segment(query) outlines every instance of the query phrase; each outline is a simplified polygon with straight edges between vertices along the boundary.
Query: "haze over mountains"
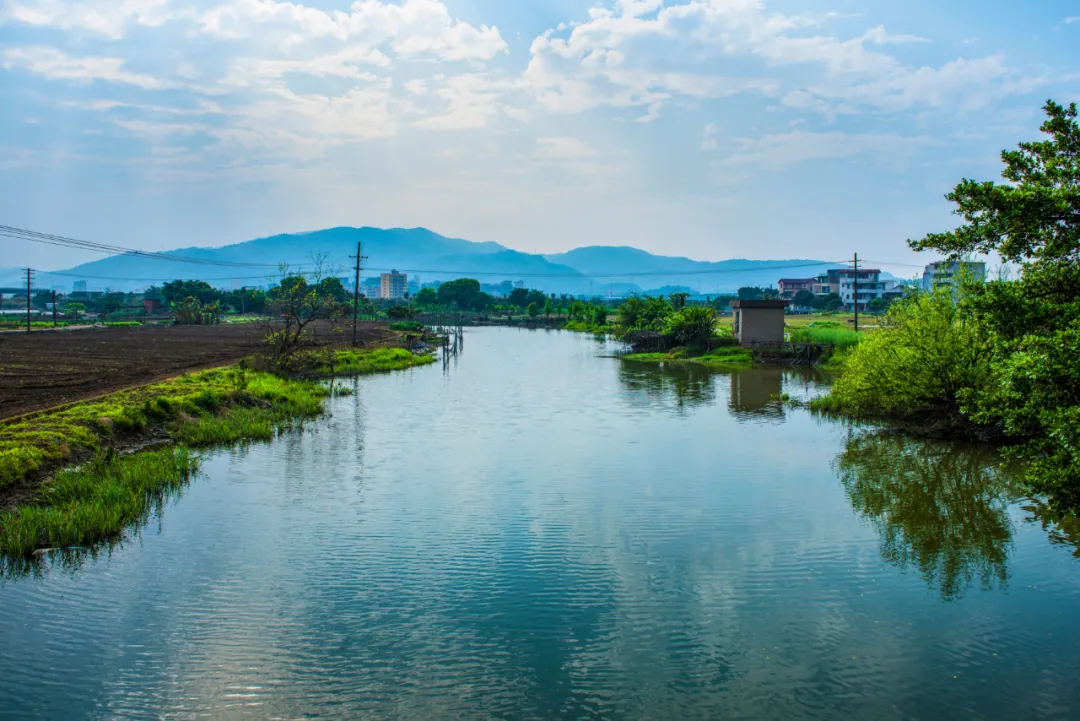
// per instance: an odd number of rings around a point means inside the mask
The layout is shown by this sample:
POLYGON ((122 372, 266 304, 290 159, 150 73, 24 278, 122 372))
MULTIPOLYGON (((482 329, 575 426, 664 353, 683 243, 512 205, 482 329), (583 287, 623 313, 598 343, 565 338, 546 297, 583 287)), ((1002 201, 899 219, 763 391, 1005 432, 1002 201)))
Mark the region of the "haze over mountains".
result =
MULTIPOLYGON (((732 292, 746 285, 775 285, 780 277, 810 277, 838 264, 809 259, 756 261, 739 259, 711 262, 656 255, 631 247, 589 246, 558 254, 542 255, 519 252, 494 242, 476 242, 443 236, 426 229, 389 229, 340 227, 306 233, 277 235, 216 248, 182 248, 165 254, 206 261, 241 264, 233 267, 185 262, 170 262, 138 255, 111 256, 53 273, 38 271, 39 286, 70 288, 74 280, 86 280, 89 287, 128 291, 178 278, 204 280, 218 287, 258 286, 276 282, 282 262, 292 269, 312 270, 315 257, 324 256, 324 267, 334 275, 350 277, 358 242, 363 244, 365 279, 394 268, 426 283, 470 276, 492 285, 509 279, 550 293, 597 294, 640 292, 667 286, 685 286, 702 293, 732 292)), ((0 286, 18 285, 19 270, 0 268, 0 286)))

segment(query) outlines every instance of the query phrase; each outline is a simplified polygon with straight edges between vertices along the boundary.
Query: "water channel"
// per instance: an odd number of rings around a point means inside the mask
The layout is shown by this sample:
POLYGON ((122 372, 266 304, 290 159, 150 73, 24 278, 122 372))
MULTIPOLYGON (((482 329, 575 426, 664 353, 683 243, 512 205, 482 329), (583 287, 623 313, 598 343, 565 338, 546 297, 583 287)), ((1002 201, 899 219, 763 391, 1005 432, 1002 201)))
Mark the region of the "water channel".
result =
POLYGON ((1080 718, 1080 530, 1020 495, 989 454, 955 445, 922 442, 823 420, 771 400, 782 391, 798 397, 821 392, 820 378, 793 370, 761 369, 732 375, 634 364, 603 356, 612 348, 585 334, 493 328, 469 330, 464 353, 445 370, 438 365, 354 381, 356 395, 333 399, 330 415, 274 441, 211 452, 191 487, 119 548, 48 561, 37 573, 0 580, 0 718, 386 718, 825 719, 1080 718))

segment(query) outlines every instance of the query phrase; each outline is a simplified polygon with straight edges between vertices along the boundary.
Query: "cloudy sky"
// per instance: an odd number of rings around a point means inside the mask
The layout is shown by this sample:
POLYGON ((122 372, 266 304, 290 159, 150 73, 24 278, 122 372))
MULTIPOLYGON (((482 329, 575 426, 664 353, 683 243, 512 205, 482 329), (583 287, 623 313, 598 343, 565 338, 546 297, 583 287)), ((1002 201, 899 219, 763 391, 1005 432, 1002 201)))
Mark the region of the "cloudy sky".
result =
MULTIPOLYGON (((1000 150, 1035 134, 1044 100, 1080 101, 1080 6, 1073 0, 906 0, 357 0, 310 0, 305 4, 267 0, 0 0, 0 223, 147 249, 223 244, 275 233, 341 225, 424 226, 447 235, 498 242, 530 252, 555 252, 586 244, 629 244, 659 253, 713 260, 728 258, 848 257, 923 262, 903 241, 954 223, 943 195, 960 177, 997 178, 1000 150)), ((65 267, 85 258, 54 248, 3 240, 1 266, 65 267)))

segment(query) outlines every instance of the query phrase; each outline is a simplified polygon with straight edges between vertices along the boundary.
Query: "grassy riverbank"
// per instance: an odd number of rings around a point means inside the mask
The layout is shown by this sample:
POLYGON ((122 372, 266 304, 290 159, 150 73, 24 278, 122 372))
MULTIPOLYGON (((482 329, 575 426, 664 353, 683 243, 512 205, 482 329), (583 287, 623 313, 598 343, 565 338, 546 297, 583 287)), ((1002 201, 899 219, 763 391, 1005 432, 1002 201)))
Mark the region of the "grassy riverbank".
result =
POLYGON ((562 327, 565 330, 576 332, 599 334, 610 334, 616 331, 615 327, 609 324, 600 325, 582 321, 569 321, 562 327))
POLYGON ((701 365, 720 370, 738 370, 748 368, 753 365, 753 357, 751 351, 742 347, 726 346, 706 352, 696 352, 681 348, 665 353, 637 353, 621 356, 622 360, 647 363, 665 363, 701 365))
MULTIPOLYGON (((319 416, 332 389, 320 382, 251 371, 240 365, 195 373, 0 425, 0 506, 12 509, 0 514, 0 554, 25 555, 38 548, 87 543, 117 536, 127 524, 138 521, 169 490, 183 485, 196 466, 189 449, 222 443, 268 439, 301 419, 319 416), (179 447, 124 455, 116 453, 164 442, 179 447)), ((377 349, 368 351, 335 351, 333 363, 336 376, 385 372, 430 363, 432 356, 416 356, 402 349, 377 349)), ((322 375, 323 368, 312 366, 311 375, 322 375)))

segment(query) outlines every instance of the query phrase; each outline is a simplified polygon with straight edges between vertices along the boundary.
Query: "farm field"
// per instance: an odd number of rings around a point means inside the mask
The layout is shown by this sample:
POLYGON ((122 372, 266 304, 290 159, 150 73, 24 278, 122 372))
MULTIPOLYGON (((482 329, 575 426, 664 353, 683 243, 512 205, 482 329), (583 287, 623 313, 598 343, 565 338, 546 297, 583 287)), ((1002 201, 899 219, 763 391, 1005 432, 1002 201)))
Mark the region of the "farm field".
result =
MULTIPOLYGON (((191 371, 230 363, 258 351, 263 345, 264 329, 257 324, 224 324, 213 326, 157 326, 97 328, 65 332, 0 333, 0 420, 89 398, 113 391, 157 381, 191 371)), ((365 344, 383 341, 393 336, 384 323, 366 322, 360 324, 358 340, 365 344)), ((317 335, 327 338, 330 328, 317 328, 317 335)), ((339 335, 344 341, 351 336, 351 327, 339 335)))

